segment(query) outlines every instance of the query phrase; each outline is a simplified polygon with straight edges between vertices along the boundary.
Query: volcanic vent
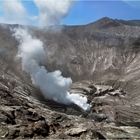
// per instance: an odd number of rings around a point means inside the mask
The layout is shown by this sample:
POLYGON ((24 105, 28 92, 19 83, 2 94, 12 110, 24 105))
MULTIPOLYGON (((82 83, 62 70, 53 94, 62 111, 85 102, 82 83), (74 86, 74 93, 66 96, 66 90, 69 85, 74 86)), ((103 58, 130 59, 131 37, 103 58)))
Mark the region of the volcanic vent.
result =
MULTIPOLYGON (((129 106, 133 105, 139 106, 140 97, 139 92, 139 85, 140 79, 139 72, 139 61, 140 63, 139 50, 140 26, 131 24, 132 25, 124 24, 127 22, 112 19, 108 18, 104 18, 96 22, 82 26, 67 26, 63 27, 61 32, 56 32, 54 33, 51 29, 47 31, 42 31, 38 32, 37 30, 32 31, 46 44, 47 50, 47 60, 46 64, 50 71, 59 68, 66 77, 70 75, 74 82, 86 80, 84 81, 93 81, 88 86, 93 87, 91 94, 92 97, 86 97, 90 99, 94 97, 96 100, 98 95, 101 96, 105 95, 107 97, 99 97, 102 98, 107 98, 110 96, 109 98, 114 98, 112 102, 112 106, 119 107, 119 105, 123 107, 128 111, 129 106), (100 89, 97 87, 100 87, 101 92, 96 93, 95 89, 100 89), (107 91, 102 93, 103 88, 107 88, 107 91), (112 23, 117 23, 118 25, 116 26, 112 23), (104 25, 107 24, 107 26, 104 25), (43 37, 46 36, 46 38, 43 37)), ((82 91, 77 88, 73 90, 73 84, 70 92, 73 92, 85 95, 84 91, 88 90, 87 85, 86 87, 82 86, 79 88, 83 88, 82 91)), ((126 23, 133 23, 133 20, 126 23)), ((119 110, 115 108, 114 110, 119 110)), ((91 103, 92 101, 88 101, 91 103)))

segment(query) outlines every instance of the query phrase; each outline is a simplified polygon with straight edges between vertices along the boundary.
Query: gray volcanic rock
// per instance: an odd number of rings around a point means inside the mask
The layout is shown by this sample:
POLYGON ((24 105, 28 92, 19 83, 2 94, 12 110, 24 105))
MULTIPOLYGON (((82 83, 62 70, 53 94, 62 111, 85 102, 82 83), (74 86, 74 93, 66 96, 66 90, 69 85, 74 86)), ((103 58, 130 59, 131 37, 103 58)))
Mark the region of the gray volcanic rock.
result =
MULTIPOLYGON (((18 79, 14 79, 9 75, 5 75, 5 78, 8 77, 11 79, 0 78, 3 79, 0 83, 1 86, 0 91, 0 138, 20 139, 23 138, 35 138, 39 139, 42 138, 48 138, 53 139, 58 138, 62 139, 63 138, 69 138, 94 139, 98 139, 129 138, 139 138, 139 131, 140 133, 139 124, 139 110, 135 109, 131 106, 127 107, 129 103, 125 104, 121 107, 121 103, 124 97, 120 97, 117 101, 117 97, 113 95, 109 95, 107 91, 104 95, 100 95, 90 100, 91 104, 91 111, 86 113, 72 106, 72 110, 69 110, 69 106, 61 105, 61 108, 59 105, 59 110, 50 106, 51 102, 50 100, 49 104, 44 104, 30 95, 35 93, 35 89, 31 86, 27 86, 27 89, 23 88, 27 85, 21 82, 19 83, 18 79), (102 100, 106 94, 108 96, 107 100, 102 100), (80 113, 79 114, 75 113, 74 110, 80 113), (107 102, 112 99, 112 102, 107 102), (63 111, 64 107, 67 109, 63 111), (12 87, 9 85, 13 85, 15 83, 12 87), (113 96, 113 98, 109 97, 113 96), (120 111, 123 110, 123 112, 120 111)), ((82 85, 81 89, 86 90, 89 86, 94 88, 97 86, 89 82, 83 81, 78 83, 82 85), (87 84, 83 86, 83 83, 87 84)), ((87 97, 91 96, 91 92, 87 90, 87 97)), ((79 90, 79 85, 77 89, 76 88, 77 82, 75 86, 74 84, 75 90, 79 90)), ((57 103, 53 103, 51 104, 55 104, 55 107, 57 107, 57 103)), ((85 92, 81 91, 81 94, 85 94, 85 92)), ((95 91, 92 93, 94 96, 95 91)), ((105 89, 103 85, 103 91, 105 89)))
POLYGON ((140 86, 140 30, 139 21, 125 21, 107 18, 103 18, 96 22, 87 25, 77 26, 64 26, 61 30, 54 31, 54 27, 48 30, 43 30, 32 27, 27 27, 33 36, 37 37, 43 41, 46 54, 46 60, 44 64, 49 71, 60 69, 63 73, 64 76, 71 76, 74 81, 69 92, 86 96, 87 96, 88 102, 91 106, 91 110, 86 112, 74 104, 66 105, 61 104, 45 99, 38 89, 35 88, 32 84, 29 76, 22 71, 20 60, 16 58, 18 42, 12 37, 11 28, 18 27, 20 25, 1 25, 0 28, 0 91, 0 139, 20 139, 25 138, 42 139, 46 138, 51 139, 128 139, 139 139, 140 137, 140 86))

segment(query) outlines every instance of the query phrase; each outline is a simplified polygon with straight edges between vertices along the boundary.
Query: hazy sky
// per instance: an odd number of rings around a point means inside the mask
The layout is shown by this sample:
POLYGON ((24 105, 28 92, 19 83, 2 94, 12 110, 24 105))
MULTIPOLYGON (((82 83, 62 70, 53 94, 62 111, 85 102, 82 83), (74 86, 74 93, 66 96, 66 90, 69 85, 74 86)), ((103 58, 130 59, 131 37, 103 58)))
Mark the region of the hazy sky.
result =
MULTIPOLYGON (((140 19, 140 0, 135 1, 131 0, 127 1, 128 0, 107 0, 109 1, 103 0, 76 0, 70 10, 70 11, 67 16, 63 19, 61 23, 64 24, 84 24, 89 23, 98 19, 106 16, 108 17, 122 19, 140 19)), ((38 15, 38 11, 35 5, 32 0, 21 0, 24 6, 27 11, 29 16, 33 18, 37 16, 38 15)), ((0 22, 7 22, 6 18, 5 20, 5 15, 3 14, 3 10, 2 1, 6 1, 4 0, 0 0, 0 22)), ((32 19, 30 19, 28 23, 29 24, 36 24, 32 22, 32 19)), ((14 16, 14 15, 11 14, 10 19, 11 21, 14 16)), ((8 2, 13 0, 6 0, 8 2)), ((57 0, 56 1, 57 3, 57 0)))

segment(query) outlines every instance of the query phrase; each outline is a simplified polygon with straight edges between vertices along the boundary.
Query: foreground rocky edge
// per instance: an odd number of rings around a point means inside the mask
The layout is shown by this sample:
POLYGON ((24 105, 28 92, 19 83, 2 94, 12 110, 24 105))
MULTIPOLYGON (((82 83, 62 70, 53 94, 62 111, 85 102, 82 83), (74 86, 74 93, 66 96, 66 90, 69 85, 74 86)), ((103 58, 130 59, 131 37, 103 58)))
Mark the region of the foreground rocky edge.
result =
POLYGON ((9 74, 2 74, 0 77, 0 139, 10 139, 33 138, 39 139, 43 138, 54 139, 115 139, 140 139, 140 118, 139 120, 140 112, 140 108, 135 105, 132 106, 127 100, 127 93, 120 89, 116 89, 111 86, 105 85, 98 83, 94 83, 91 81, 83 81, 75 83, 72 86, 70 92, 87 95, 89 102, 92 106, 90 112, 85 112, 74 105, 68 106, 61 105, 50 101, 44 101, 40 98, 41 102, 33 97, 33 93, 41 94, 35 89, 30 85, 19 81, 19 79, 9 74))

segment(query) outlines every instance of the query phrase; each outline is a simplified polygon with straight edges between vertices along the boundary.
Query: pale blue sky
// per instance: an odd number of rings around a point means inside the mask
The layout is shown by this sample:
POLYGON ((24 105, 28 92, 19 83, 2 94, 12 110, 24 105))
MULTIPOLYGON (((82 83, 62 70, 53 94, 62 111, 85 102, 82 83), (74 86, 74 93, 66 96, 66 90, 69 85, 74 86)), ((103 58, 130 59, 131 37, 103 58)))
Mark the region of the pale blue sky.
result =
POLYGON ((137 3, 133 1, 132 3, 132 1, 128 3, 120 0, 116 1, 105 1, 105 0, 100 1, 100 0, 95 1, 90 1, 86 0, 88 1, 77 1, 70 11, 68 16, 63 20, 64 23, 69 24, 85 24, 107 16, 108 17, 122 19, 130 20, 133 19, 140 19, 140 1, 137 1, 137 3))
MULTIPOLYGON (((78 24, 86 24, 94 21, 103 17, 109 17, 113 18, 130 20, 133 19, 140 19, 140 0, 135 1, 131 1, 129 0, 129 2, 126 0, 112 0, 108 1, 104 0, 78 0, 76 1, 75 1, 67 16, 62 20, 61 24, 69 24, 73 25, 78 24)), ((38 15, 38 11, 34 4, 32 0, 22 0, 22 1, 28 12, 30 16, 34 16, 38 15)), ((3 17, 2 5, 1 4, 2 0, 0 0, 0 16, 3 17)), ((32 24, 31 22, 30 24, 32 24)))

